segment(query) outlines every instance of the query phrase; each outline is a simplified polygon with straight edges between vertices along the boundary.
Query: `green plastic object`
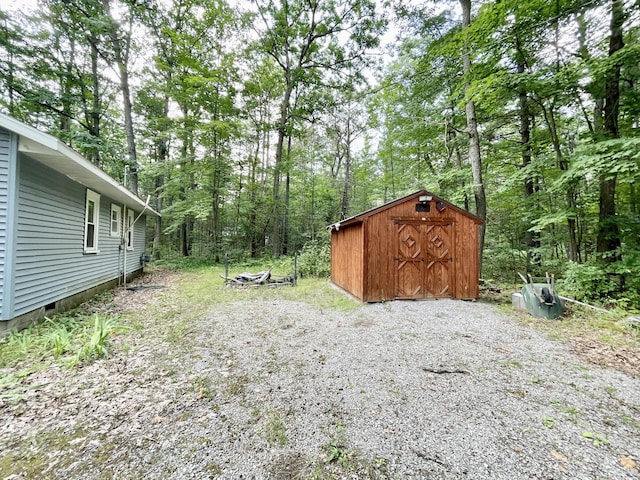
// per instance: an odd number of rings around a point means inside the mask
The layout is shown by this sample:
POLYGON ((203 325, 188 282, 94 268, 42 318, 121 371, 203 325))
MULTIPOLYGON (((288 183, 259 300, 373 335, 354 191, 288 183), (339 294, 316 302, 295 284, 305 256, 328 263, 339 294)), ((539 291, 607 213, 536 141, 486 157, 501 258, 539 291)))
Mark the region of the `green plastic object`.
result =
POLYGON ((532 315, 537 318, 555 319, 561 316, 564 312, 564 308, 560 298, 553 288, 549 288, 549 283, 527 283, 522 289, 522 294, 527 311, 532 315))

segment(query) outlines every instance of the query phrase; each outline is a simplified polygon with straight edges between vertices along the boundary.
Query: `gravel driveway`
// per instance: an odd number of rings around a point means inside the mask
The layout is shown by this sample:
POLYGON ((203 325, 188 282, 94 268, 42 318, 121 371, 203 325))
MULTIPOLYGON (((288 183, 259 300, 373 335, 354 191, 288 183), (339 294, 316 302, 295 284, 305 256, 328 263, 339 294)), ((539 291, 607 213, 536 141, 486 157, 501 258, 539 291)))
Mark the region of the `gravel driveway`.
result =
POLYGON ((487 303, 454 301, 394 302, 361 306, 349 314, 275 296, 224 304, 184 325, 149 321, 155 335, 130 332, 115 341, 128 345, 106 359, 71 372, 63 368, 34 373, 31 383, 39 386, 20 404, 0 404, 3 424, 0 428, 0 472, 14 471, 4 478, 125 479, 305 479, 309 478, 478 479, 640 479, 640 381, 620 372, 583 363, 562 344, 518 324, 487 303))

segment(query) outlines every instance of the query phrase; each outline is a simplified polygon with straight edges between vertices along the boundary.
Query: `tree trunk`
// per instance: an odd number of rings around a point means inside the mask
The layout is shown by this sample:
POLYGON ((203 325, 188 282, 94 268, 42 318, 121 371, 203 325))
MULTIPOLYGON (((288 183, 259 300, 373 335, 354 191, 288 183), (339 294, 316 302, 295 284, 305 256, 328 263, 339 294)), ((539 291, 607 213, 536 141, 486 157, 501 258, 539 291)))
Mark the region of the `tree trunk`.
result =
MULTIPOLYGON (((457 170, 461 172, 463 168, 462 154, 459 143, 457 139, 457 130, 455 122, 455 111, 456 107, 454 102, 450 102, 449 109, 451 113, 451 123, 447 122, 447 127, 445 135, 445 141, 449 143, 453 143, 453 152, 447 147, 449 156, 453 155, 453 161, 457 170)), ((460 175, 459 185, 464 197, 464 208, 466 211, 470 211, 469 198, 466 189, 466 182, 463 175, 460 175)), ((450 97, 453 98, 454 88, 448 83, 450 97)))
POLYGON ((255 122, 256 133, 255 140, 255 150, 249 166, 250 170, 248 174, 248 182, 250 182, 248 186, 250 208, 249 209, 249 217, 248 226, 250 234, 250 257, 253 258, 257 257, 259 233, 258 231, 256 210, 255 206, 257 203, 256 193, 258 188, 256 171, 259 163, 260 155, 261 138, 263 138, 261 127, 259 122, 255 122))
POLYGON ((282 226, 283 222, 282 213, 282 208, 280 196, 280 188, 281 172, 285 138, 288 136, 288 126, 291 96, 293 89, 291 82, 287 79, 287 85, 283 99, 280 108, 280 117, 278 123, 278 139, 276 147, 273 186, 273 215, 272 246, 273 256, 277 258, 282 254, 282 226))
POLYGON ((91 40, 91 64, 92 86, 92 104, 91 111, 88 112, 90 131, 91 135, 95 137, 96 141, 91 150, 91 162, 99 166, 101 161, 100 150, 98 147, 98 140, 101 134, 100 129, 101 114, 100 101, 100 81, 98 61, 99 53, 97 47, 97 41, 95 38, 91 40))
POLYGON ((351 112, 349 109, 347 117, 345 137, 345 150, 344 177, 341 206, 341 219, 347 218, 349 207, 349 197, 352 171, 351 158, 351 141, 352 143, 351 134, 352 136, 351 127, 351 112))
POLYGON ((9 17, 5 16, 2 23, 2 30, 6 35, 5 40, 7 43, 5 46, 5 52, 8 56, 6 63, 7 72, 6 85, 8 100, 7 104, 9 116, 15 116, 15 63, 14 46, 12 41, 12 37, 9 33, 9 17))
MULTIPOLYGON (((529 99, 526 90, 522 88, 519 92, 520 141, 521 145, 522 168, 527 170, 531 163, 532 155, 530 139, 531 129, 531 115, 529 107, 529 99)), ((527 249, 527 267, 531 266, 541 268, 541 259, 539 251, 540 243, 539 233, 528 228, 524 235, 524 242, 527 249)), ((534 195, 537 189, 535 176, 526 173, 524 184, 525 203, 529 212, 534 212, 538 211, 534 195)), ((517 73, 524 76, 525 70, 525 60, 522 54, 518 52, 516 60, 517 64, 517 73)), ((528 223, 526 227, 532 227, 528 223)))
POLYGON ((290 235, 289 229, 290 197, 290 172, 291 150, 292 139, 290 134, 287 139, 287 164, 285 186, 284 216, 282 252, 286 256, 289 252, 289 247, 290 235))
MULTIPOLYGON (((162 227, 161 218, 159 217, 155 219, 154 233, 152 249, 152 254, 154 259, 156 260, 160 259, 160 247, 162 235, 162 227)), ((163 187, 163 177, 160 175, 155 178, 156 196, 156 211, 160 213, 162 212, 163 204, 162 197, 160 193, 163 187)))
POLYGON ((189 222, 186 219, 181 225, 181 232, 180 236, 181 246, 181 253, 183 257, 188 257, 190 254, 190 249, 189 242, 188 238, 190 234, 189 222))
POLYGON ((128 60, 131 38, 130 33, 124 42, 118 35, 118 27, 110 12, 110 0, 102 0, 103 7, 106 14, 112 23, 110 31, 110 36, 115 60, 117 64, 122 94, 125 129, 125 133, 127 144, 127 153, 129 168, 130 166, 129 188, 134 194, 138 195, 138 168, 136 148, 132 114, 132 107, 129 81, 128 60))
MULTIPOLYGON (((577 208, 576 197, 576 190, 574 184, 567 185, 566 201, 567 207, 570 211, 570 215, 567 218, 567 225, 569 241, 567 248, 567 258, 571 261, 577 262, 579 259, 579 246, 576 233, 577 229, 577 222, 574 216, 577 208)), ((552 105, 548 110, 541 102, 543 114, 547 125, 558 164, 561 171, 568 171, 569 165, 562 152, 560 141, 555 120, 555 113, 552 105)))
MULTIPOLYGON (((620 260, 619 249, 621 245, 619 227, 616 221, 616 208, 615 199, 617 176, 609 172, 602 172, 600 179, 599 210, 599 222, 596 249, 601 260, 608 264, 620 260)), ((611 66, 606 73, 605 88, 604 121, 604 128, 608 138, 619 138, 618 124, 620 92, 619 84, 620 80, 620 65, 619 61, 611 66)), ((622 0, 612 0, 609 47, 608 54, 610 58, 624 46, 623 40, 624 6, 622 0)))
MULTIPOLYGON (((72 71, 75 64, 75 42, 72 37, 69 41, 69 53, 70 57, 68 61, 66 62, 64 75, 62 75, 61 82, 62 99, 61 100, 63 113, 60 117, 60 123, 59 127, 63 135, 69 132, 71 128, 72 108, 71 103, 71 94, 72 96, 71 85, 72 71)), ((58 43, 56 40, 56 48, 60 49, 58 43)), ((67 142, 71 139, 67 138, 67 142)))
MULTIPOLYGON (((466 105, 467 128, 469 137, 469 159, 472 169, 473 187, 476 206, 476 214, 483 222, 478 229, 479 263, 479 270, 480 276, 482 271, 482 257, 483 253, 486 228, 486 216, 487 210, 486 195, 482 175, 482 165, 479 138, 476 115, 475 105, 474 101, 469 98, 466 105)), ((470 86, 471 62, 468 44, 465 42, 463 49, 463 72, 466 78, 465 93, 468 93, 470 86)), ((462 11, 462 23, 463 29, 467 29, 471 21, 471 0, 460 0, 462 11)))
MULTIPOLYGON (((162 110, 159 137, 156 141, 157 155, 157 162, 164 165, 168 161, 169 155, 169 124, 168 120, 169 106, 169 96, 165 94, 162 110)), ((163 208, 163 199, 162 195, 164 187, 164 174, 159 172, 154 181, 156 201, 156 211, 161 213, 163 208)), ((156 260, 160 258, 160 246, 162 235, 162 224, 160 216, 155 222, 153 245, 153 256, 156 260)), ((167 75, 167 84, 170 84, 172 75, 170 71, 167 75)))

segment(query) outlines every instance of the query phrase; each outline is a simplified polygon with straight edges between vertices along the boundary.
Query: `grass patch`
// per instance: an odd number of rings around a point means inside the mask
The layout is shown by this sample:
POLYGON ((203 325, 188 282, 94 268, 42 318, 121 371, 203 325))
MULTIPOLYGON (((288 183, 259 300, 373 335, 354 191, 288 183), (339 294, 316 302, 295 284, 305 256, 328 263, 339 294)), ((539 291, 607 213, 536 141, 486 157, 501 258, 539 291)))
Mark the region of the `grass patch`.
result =
POLYGON ((277 411, 270 411, 265 424, 261 431, 262 436, 266 440, 270 447, 284 447, 288 442, 285 426, 281 417, 277 411))
MULTIPOLYGON (((604 313, 568 304, 565 307, 565 313, 561 318, 553 320, 535 318, 525 313, 518 312, 517 317, 520 322, 554 334, 560 339, 568 339, 578 337, 587 337, 612 346, 626 346, 640 350, 640 330, 624 322, 626 314, 618 312, 604 313)), ((507 310, 510 314, 514 312, 512 308, 507 310)))
POLYGON ((107 347, 111 336, 122 330, 117 317, 96 314, 91 316, 76 315, 72 312, 64 316, 55 316, 39 323, 34 324, 20 332, 15 331, 0 341, 0 368, 8 368, 15 367, 24 362, 33 363, 46 363, 58 360, 67 365, 74 365, 108 355, 107 347))
MULTIPOLYGON (((0 475, 4 476, 18 473, 26 478, 41 478, 41 476, 47 468, 47 459, 45 456, 38 454, 38 450, 44 447, 53 451, 62 451, 70 448, 72 441, 76 439, 82 439, 87 433, 82 430, 77 430, 70 433, 59 432, 55 431, 40 434, 29 439, 29 442, 24 442, 21 449, 17 452, 8 454, 4 457, 0 458, 0 475)), ((66 461, 62 465, 69 465, 66 461)))
POLYGON ((28 390, 38 389, 40 385, 31 385, 28 377, 35 372, 45 369, 54 364, 72 367, 87 363, 108 355, 108 347, 112 336, 122 329, 117 317, 101 315, 86 316, 75 311, 62 316, 55 316, 35 324, 20 332, 15 331, 0 341, 0 370, 4 370, 0 376, 0 400, 16 403, 23 399, 28 390))
MULTIPOLYGON (((282 286, 277 288, 265 287, 242 287, 238 288, 226 286, 220 275, 225 275, 224 266, 214 265, 180 271, 179 290, 179 298, 174 299, 176 306, 187 301, 189 310, 196 316, 201 315, 213 306, 223 303, 246 300, 273 299, 283 299, 293 301, 302 301, 321 309, 326 308, 335 309, 346 312, 356 310, 361 304, 332 288, 328 279, 309 278, 299 279, 296 286, 282 286)), ((270 265, 256 263, 247 267, 234 265, 234 269, 229 271, 229 276, 234 276, 246 271, 256 272, 269 269, 270 265)), ((179 307, 176 312, 182 314, 192 315, 179 307)), ((281 270, 281 274, 291 273, 286 270, 281 270)))
POLYGON ((202 376, 198 376, 194 381, 194 388, 196 395, 197 399, 202 399, 211 400, 214 396, 214 390, 212 386, 211 381, 208 377, 202 376))

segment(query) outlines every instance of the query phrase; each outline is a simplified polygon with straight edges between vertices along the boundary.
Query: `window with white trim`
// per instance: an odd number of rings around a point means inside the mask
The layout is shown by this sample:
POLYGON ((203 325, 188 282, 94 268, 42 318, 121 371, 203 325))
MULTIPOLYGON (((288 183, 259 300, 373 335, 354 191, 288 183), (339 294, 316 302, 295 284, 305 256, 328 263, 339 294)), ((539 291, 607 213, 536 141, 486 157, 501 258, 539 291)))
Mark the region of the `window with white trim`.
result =
POLYGON ((111 237, 120 237, 121 225, 121 207, 115 204, 111 204, 111 212, 110 231, 111 237))
POLYGON ((134 217, 134 211, 127 209, 127 222, 126 247, 129 251, 134 249, 133 239, 134 217))
POLYGON ((86 191, 85 227, 84 244, 84 253, 98 253, 99 220, 100 200, 100 195, 88 189, 86 191))

